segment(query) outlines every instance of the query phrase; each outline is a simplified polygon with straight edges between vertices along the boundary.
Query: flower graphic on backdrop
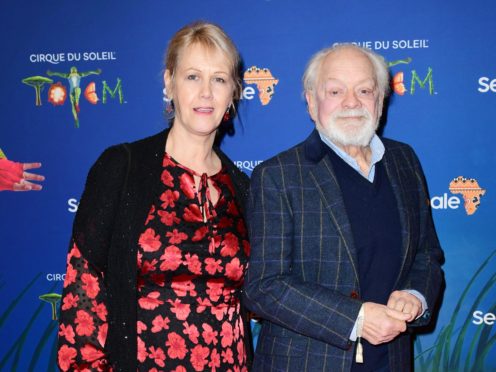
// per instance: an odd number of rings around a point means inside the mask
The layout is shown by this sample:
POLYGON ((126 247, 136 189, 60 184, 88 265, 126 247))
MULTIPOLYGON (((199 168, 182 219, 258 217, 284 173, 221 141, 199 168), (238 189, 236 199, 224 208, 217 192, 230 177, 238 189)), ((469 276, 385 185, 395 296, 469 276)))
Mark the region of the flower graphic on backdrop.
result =
POLYGON ((48 92, 48 101, 54 105, 54 106, 58 106, 63 105, 67 97, 67 89, 59 82, 56 83, 51 85, 48 92))

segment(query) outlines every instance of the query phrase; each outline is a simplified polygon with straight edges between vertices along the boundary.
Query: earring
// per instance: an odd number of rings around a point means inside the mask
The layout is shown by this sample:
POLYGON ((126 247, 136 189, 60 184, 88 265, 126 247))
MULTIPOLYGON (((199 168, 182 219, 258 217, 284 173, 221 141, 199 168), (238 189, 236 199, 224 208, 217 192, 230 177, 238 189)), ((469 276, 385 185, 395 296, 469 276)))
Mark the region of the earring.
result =
POLYGON ((225 122, 229 121, 230 117, 230 109, 232 104, 230 104, 227 109, 223 117, 223 121, 225 122))
POLYGON ((166 88, 164 86, 163 93, 163 99, 165 103, 165 115, 168 120, 170 120, 174 118, 174 113, 175 115, 174 108, 173 99, 168 97, 166 88))

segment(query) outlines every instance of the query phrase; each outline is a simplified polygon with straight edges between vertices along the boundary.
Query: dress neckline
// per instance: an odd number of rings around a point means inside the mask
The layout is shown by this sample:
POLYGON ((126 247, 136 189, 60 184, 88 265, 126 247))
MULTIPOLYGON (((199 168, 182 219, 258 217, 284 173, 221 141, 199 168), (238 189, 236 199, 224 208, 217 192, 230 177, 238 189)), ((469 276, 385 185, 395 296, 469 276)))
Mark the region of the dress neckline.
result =
POLYGON ((222 173, 223 173, 224 169, 224 166, 221 162, 221 168, 215 173, 211 175, 209 175, 206 173, 201 174, 190 168, 182 164, 173 157, 166 151, 165 150, 164 155, 164 156, 176 165, 192 174, 193 175, 202 178, 202 177, 206 177, 207 179, 211 179, 215 178, 222 173))

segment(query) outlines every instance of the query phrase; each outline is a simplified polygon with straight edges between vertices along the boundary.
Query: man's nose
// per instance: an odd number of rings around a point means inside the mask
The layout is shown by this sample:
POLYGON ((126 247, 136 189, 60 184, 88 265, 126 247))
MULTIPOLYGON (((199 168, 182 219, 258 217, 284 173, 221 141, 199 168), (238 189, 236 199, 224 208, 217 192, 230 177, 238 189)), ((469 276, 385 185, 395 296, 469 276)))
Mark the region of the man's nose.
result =
POLYGON ((342 102, 342 106, 345 108, 350 109, 357 108, 361 106, 361 102, 360 101, 357 97, 355 92, 351 90, 351 91, 346 92, 345 96, 342 102))

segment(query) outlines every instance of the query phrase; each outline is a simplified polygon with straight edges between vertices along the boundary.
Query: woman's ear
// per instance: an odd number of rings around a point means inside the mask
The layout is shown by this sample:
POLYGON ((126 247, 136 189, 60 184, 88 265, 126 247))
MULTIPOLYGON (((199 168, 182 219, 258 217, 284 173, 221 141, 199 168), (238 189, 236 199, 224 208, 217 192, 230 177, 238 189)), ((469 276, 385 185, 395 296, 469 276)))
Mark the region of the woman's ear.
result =
POLYGON ((167 69, 164 74, 164 83, 167 94, 168 99, 173 99, 172 78, 172 76, 169 70, 167 69))

